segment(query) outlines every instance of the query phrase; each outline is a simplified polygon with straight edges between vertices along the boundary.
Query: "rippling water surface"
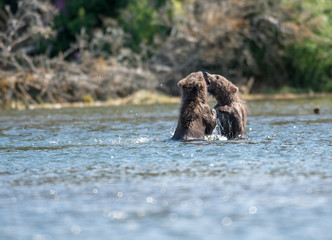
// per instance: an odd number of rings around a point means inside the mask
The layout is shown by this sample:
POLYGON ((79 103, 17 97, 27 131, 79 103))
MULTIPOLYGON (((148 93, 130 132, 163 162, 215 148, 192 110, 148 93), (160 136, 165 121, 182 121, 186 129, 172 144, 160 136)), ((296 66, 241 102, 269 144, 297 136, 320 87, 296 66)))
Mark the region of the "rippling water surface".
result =
POLYGON ((0 239, 8 240, 89 239, 308 239, 332 239, 332 98, 291 101, 267 101, 249 102, 248 139, 228 141, 222 138, 211 137, 208 141, 186 142, 168 141, 176 126, 179 105, 161 105, 105 107, 48 110, 0 111, 0 239), (320 105, 321 114, 315 115, 312 110, 315 105, 320 105))

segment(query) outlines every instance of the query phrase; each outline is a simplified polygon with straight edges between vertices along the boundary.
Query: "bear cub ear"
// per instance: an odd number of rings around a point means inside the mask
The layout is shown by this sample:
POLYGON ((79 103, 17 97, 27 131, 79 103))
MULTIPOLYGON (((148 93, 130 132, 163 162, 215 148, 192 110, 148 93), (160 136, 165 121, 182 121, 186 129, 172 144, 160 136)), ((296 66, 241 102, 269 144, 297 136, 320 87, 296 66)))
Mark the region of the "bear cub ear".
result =
POLYGON ((186 83, 186 79, 183 79, 179 81, 177 85, 182 88, 186 83))
POLYGON ((239 91, 238 87, 237 87, 233 85, 231 85, 230 88, 231 93, 235 93, 234 94, 238 92, 239 91))

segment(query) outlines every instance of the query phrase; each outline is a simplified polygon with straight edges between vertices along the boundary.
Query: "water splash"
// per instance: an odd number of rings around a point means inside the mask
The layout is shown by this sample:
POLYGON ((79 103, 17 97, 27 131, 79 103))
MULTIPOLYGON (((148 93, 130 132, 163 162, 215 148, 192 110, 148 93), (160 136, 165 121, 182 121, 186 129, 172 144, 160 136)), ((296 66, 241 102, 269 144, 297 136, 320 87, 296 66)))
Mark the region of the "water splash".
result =
POLYGON ((217 123, 217 127, 216 128, 218 132, 219 135, 222 135, 221 131, 222 130, 220 129, 224 127, 222 126, 220 121, 219 118, 217 118, 216 123, 217 123))
POLYGON ((217 127, 216 128, 219 135, 226 138, 232 138, 233 136, 232 126, 232 122, 230 120, 228 115, 227 117, 223 114, 220 115, 221 119, 221 122, 219 118, 217 118, 216 123, 217 123, 217 127))
POLYGON ((219 132, 217 133, 213 133, 213 134, 206 137, 206 140, 209 141, 226 141, 228 140, 226 136, 223 136, 219 134, 219 132))
POLYGON ((130 143, 144 143, 152 141, 153 140, 145 137, 141 137, 139 138, 134 140, 130 143))

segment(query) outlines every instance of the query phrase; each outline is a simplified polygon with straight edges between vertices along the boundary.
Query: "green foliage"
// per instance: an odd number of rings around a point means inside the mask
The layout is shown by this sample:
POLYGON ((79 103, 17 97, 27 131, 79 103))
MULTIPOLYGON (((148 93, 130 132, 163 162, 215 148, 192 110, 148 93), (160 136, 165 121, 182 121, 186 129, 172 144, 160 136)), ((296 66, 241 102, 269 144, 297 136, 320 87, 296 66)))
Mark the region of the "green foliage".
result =
POLYGON ((167 28, 158 23, 158 10, 170 0, 120 0, 97 0, 91 1, 79 0, 66 1, 65 7, 55 18, 54 23, 54 28, 59 32, 55 40, 54 38, 54 55, 59 51, 64 51, 69 48, 71 43, 75 42, 76 38, 75 36, 80 33, 81 29, 84 28, 91 39, 93 29, 97 27, 102 28, 108 26, 103 26, 102 19, 106 17, 110 17, 119 21, 121 27, 131 36, 131 40, 128 44, 128 46, 139 52, 139 46, 141 42, 151 44, 155 35, 165 33, 167 28))
POLYGON ((120 20, 121 25, 126 32, 130 33, 132 39, 129 46, 135 50, 139 52, 139 46, 141 42, 148 44, 152 44, 154 37, 158 34, 162 35, 167 34, 168 28, 164 26, 158 22, 158 9, 164 5, 168 0, 157 0, 153 1, 145 0, 131 0, 127 8, 124 12, 120 20))
POLYGON ((287 47, 288 59, 285 60, 289 62, 290 83, 295 87, 300 88, 306 88, 315 91, 332 91, 330 83, 329 87, 329 81, 331 84, 332 78, 331 70, 332 66, 332 55, 331 46, 326 46, 310 41, 305 41, 307 42, 295 44, 287 47))
POLYGON ((309 33, 292 44, 286 45, 285 48, 286 56, 285 61, 288 65, 288 71, 290 74, 290 82, 291 86, 298 88, 316 91, 332 91, 332 44, 331 40, 332 36, 332 1, 326 0, 313 0, 309 1, 303 1, 295 2, 295 9, 299 9, 299 12, 293 14, 299 16, 296 21, 309 33))
POLYGON ((325 47, 312 42, 308 41, 300 44, 295 44, 287 47, 286 51, 289 54, 288 59, 289 63, 290 83, 293 86, 299 88, 310 88, 315 91, 322 91, 327 90, 326 87, 328 82, 328 78, 332 77, 330 72, 332 60, 332 51, 329 55, 325 53, 329 51, 325 47))
POLYGON ((8 5, 10 6, 12 12, 16 12, 17 8, 17 0, 0 0, 0 9, 4 9, 5 6, 8 5))
POLYGON ((61 10, 54 20, 54 27, 58 32, 57 38, 54 41, 55 49, 55 53, 59 51, 64 51, 70 47, 70 43, 75 42, 75 35, 79 33, 83 27, 85 28, 88 34, 91 35, 93 28, 102 26, 102 18, 106 16, 115 18, 118 17, 119 10, 126 7, 129 1, 130 0, 95 0, 93 1, 77 0, 66 1, 65 8, 61 10))

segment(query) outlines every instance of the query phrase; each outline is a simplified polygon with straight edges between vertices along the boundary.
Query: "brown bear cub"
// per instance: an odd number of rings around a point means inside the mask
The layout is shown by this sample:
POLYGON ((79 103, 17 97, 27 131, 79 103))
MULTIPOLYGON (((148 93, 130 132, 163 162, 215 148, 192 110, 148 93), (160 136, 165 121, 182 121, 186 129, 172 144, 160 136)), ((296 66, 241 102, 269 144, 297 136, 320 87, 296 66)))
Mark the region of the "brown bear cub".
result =
POLYGON ((182 96, 182 100, 178 122, 178 124, 174 134, 171 140, 182 140, 186 141, 193 140, 205 140, 205 135, 211 135, 216 125, 216 114, 214 109, 211 110, 207 102, 207 84, 202 72, 194 72, 178 82, 178 85, 181 89, 182 96))
POLYGON ((207 88, 209 93, 218 101, 218 104, 214 107, 217 112, 217 116, 220 123, 218 123, 219 127, 219 133, 229 139, 240 138, 245 137, 246 132, 245 125, 246 127, 247 109, 247 104, 242 98, 240 94, 239 90, 235 85, 225 78, 219 75, 215 74, 211 74, 204 72, 203 74, 208 86, 207 88))

